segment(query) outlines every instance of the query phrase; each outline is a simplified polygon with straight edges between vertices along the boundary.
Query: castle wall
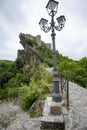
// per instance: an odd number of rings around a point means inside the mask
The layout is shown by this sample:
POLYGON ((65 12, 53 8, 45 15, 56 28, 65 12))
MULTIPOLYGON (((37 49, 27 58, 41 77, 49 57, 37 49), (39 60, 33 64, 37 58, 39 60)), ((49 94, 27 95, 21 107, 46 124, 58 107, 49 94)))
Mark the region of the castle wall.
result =
POLYGON ((47 49, 51 49, 51 44, 50 43, 46 43, 46 47, 47 49))
POLYGON ((35 40, 39 46, 44 46, 49 49, 51 49, 51 44, 50 43, 46 43, 42 41, 41 40, 41 35, 38 35, 35 37, 29 34, 25 34, 27 38, 29 38, 31 40, 35 40))
POLYGON ((36 41, 39 46, 41 46, 41 35, 37 35, 35 38, 36 41))
POLYGON ((25 34, 27 38, 29 38, 31 40, 35 40, 35 37, 29 34, 25 34))
POLYGON ((46 47, 46 43, 42 41, 41 40, 41 45, 45 47, 46 47))

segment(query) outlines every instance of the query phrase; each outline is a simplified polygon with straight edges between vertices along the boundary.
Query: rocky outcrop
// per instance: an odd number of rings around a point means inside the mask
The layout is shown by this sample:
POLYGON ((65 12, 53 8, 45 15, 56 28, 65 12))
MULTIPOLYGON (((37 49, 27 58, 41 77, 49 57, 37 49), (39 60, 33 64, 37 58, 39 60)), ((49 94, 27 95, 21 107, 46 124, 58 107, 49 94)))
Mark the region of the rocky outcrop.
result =
POLYGON ((31 47, 27 45, 26 45, 24 49, 26 57, 26 64, 29 64, 31 66, 29 67, 33 67, 37 64, 38 66, 41 62, 41 59, 39 55, 38 55, 36 51, 35 53, 35 50, 31 47))
POLYGON ((33 46, 33 44, 31 40, 31 39, 28 38, 29 37, 24 34, 21 34, 20 39, 20 44, 23 46, 24 50, 18 50, 17 59, 21 60, 22 62, 23 60, 26 65, 29 65, 29 67, 34 67, 35 65, 39 65, 41 62, 41 58, 37 52, 35 50, 33 46), (30 46, 29 44, 30 41, 30 46), (27 42, 26 40, 27 39, 27 42))
POLYGON ((18 50, 17 59, 20 61, 21 60, 23 64, 23 60, 25 64, 29 65, 29 67, 34 67, 32 66, 39 65, 41 63, 43 58, 39 55, 38 51, 39 50, 35 48, 37 47, 37 48, 41 46, 46 48, 47 49, 51 50, 51 44, 50 43, 46 43, 41 40, 41 36, 39 35, 38 35, 35 37, 29 34, 24 34, 20 33, 19 37, 20 39, 20 43, 23 47, 24 50, 18 50))
POLYGON ((13 103, 6 102, 1 104, 0 105, 0 130, 32 130, 30 129, 35 130, 40 130, 40 118, 36 118, 32 119, 30 118, 28 113, 22 111, 20 107, 18 105, 14 105, 13 103))
POLYGON ((83 88, 78 85, 71 82, 69 84, 69 110, 67 110, 63 109, 64 115, 63 113, 64 117, 65 125, 65 130, 87 130, 87 90, 83 88))

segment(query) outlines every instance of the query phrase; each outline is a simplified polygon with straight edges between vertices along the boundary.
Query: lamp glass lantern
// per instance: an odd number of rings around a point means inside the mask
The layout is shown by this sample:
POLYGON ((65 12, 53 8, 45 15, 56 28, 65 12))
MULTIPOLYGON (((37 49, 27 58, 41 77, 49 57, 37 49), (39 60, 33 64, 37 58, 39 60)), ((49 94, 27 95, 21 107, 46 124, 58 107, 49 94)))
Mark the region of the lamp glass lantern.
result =
POLYGON ((66 20, 64 15, 63 15, 57 18, 58 25, 59 24, 65 24, 66 20))
POLYGON ((43 31, 44 29, 44 28, 48 26, 48 20, 47 20, 43 18, 42 18, 39 23, 40 26, 43 31))
POLYGON ((49 0, 49 1, 46 7, 47 10, 49 15, 51 16, 56 14, 58 9, 58 4, 59 2, 53 0, 49 0))

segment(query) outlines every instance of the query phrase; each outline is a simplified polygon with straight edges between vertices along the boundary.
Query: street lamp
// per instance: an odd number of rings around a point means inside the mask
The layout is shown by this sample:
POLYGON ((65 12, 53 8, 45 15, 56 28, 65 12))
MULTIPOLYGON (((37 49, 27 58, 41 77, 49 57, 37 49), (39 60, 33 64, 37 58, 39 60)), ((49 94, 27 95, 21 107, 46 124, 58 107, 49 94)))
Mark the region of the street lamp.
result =
POLYGON ((58 8, 58 6, 59 2, 53 0, 49 0, 49 1, 46 7, 48 13, 51 17, 51 22, 49 27, 48 24, 48 20, 47 20, 43 18, 40 20, 39 24, 42 30, 47 33, 48 32, 51 30, 52 32, 51 36, 52 38, 53 52, 53 77, 54 75, 53 79, 54 87, 54 91, 52 95, 53 101, 58 102, 62 101, 62 96, 60 92, 59 83, 58 73, 57 68, 56 55, 55 40, 55 34, 56 36, 55 32, 55 28, 57 31, 61 31, 65 24, 66 19, 65 18, 64 16, 61 16, 57 18, 58 25, 56 26, 54 21, 54 17, 57 12, 58 8))

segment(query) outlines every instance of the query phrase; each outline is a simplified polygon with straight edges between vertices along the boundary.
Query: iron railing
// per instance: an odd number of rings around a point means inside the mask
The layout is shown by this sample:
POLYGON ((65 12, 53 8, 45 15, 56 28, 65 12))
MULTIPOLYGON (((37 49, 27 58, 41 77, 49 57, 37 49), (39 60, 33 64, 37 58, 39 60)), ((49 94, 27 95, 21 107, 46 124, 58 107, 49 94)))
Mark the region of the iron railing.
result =
POLYGON ((64 74, 60 73, 59 72, 59 76, 61 89, 60 92, 61 90, 62 98, 65 99, 66 99, 67 103, 66 101, 67 109, 69 109, 69 77, 64 74))

